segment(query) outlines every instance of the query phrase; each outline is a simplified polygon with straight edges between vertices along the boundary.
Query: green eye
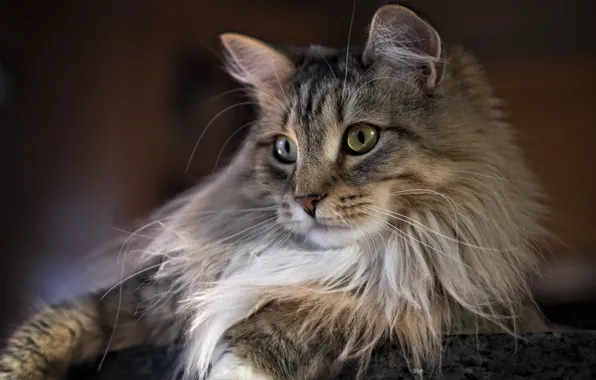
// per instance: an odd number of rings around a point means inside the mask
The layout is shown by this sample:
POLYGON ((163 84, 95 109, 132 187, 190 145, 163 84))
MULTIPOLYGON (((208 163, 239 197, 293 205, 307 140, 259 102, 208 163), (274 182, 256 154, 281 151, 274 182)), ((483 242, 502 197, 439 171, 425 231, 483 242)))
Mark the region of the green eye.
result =
POLYGON ((348 128, 344 136, 346 149, 350 154, 359 155, 364 154, 373 149, 377 142, 379 137, 379 132, 376 127, 366 124, 355 124, 348 128))
POLYGON ((288 164, 296 162, 297 158, 296 144, 292 140, 287 137, 283 136, 279 136, 275 141, 274 146, 274 155, 279 161, 283 163, 288 164))

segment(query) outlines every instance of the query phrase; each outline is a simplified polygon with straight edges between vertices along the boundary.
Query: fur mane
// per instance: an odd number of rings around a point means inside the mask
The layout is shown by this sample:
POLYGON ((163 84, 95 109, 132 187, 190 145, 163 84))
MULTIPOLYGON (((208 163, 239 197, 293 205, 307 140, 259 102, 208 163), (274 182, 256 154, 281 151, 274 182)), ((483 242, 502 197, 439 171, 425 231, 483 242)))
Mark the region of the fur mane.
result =
POLYGON ((373 347, 382 339, 397 337, 415 368, 439 360, 443 335, 455 332, 475 332, 485 324, 516 332, 516 323, 528 297, 525 275, 538 262, 534 243, 546 234, 538 222, 544 211, 540 202, 541 192, 533 177, 522 165, 509 128, 480 68, 469 54, 455 49, 447 61, 449 66, 442 88, 449 89, 456 85, 490 122, 492 128, 503 130, 505 158, 512 158, 509 163, 498 157, 480 170, 471 168, 458 185, 445 191, 441 196, 421 192, 424 208, 413 208, 392 223, 392 230, 381 238, 342 248, 321 250, 298 245, 274 225, 275 211, 272 205, 253 200, 244 174, 250 170, 249 140, 231 164, 212 179, 175 201, 178 206, 159 214, 138 235, 149 236, 140 243, 145 267, 154 265, 158 268, 153 280, 170 283, 171 293, 162 295, 167 298, 175 294, 180 301, 179 316, 187 321, 186 373, 203 379, 221 351, 220 343, 227 329, 255 312, 266 302, 294 302, 304 311, 304 334, 341 332, 346 340, 341 359, 357 358, 365 361, 373 347))

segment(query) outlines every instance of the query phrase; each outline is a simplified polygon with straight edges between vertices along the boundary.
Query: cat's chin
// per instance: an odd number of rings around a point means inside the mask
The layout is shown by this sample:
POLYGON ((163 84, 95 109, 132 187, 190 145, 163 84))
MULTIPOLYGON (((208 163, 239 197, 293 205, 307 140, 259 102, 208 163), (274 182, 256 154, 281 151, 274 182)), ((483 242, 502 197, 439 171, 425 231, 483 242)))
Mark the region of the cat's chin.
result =
POLYGON ((340 226, 336 227, 335 226, 315 225, 305 234, 305 237, 308 242, 322 248, 339 248, 356 244, 364 236, 364 231, 352 228, 340 226))
POLYGON ((295 206, 292 213, 292 222, 284 226, 291 231, 297 236, 303 238, 305 243, 323 249, 338 248, 356 245, 365 240, 369 245, 372 240, 365 235, 379 235, 377 223, 361 223, 360 225, 334 224, 330 224, 320 220, 315 220, 304 211, 302 207, 295 206))

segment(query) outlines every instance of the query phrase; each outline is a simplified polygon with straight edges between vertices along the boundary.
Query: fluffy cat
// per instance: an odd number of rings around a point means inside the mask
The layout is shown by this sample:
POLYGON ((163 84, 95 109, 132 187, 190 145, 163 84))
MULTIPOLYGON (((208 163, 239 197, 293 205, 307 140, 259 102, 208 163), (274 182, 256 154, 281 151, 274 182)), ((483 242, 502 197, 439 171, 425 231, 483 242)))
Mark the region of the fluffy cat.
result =
POLYGON ((445 50, 436 29, 404 7, 391 5, 380 8, 373 18, 365 47, 342 50, 321 47, 281 48, 238 34, 221 35, 232 76, 248 87, 260 114, 243 146, 227 168, 158 213, 150 223, 133 236, 127 250, 144 253, 143 271, 105 294, 90 295, 42 311, 14 333, 0 362, 0 379, 60 379, 71 364, 99 357, 104 351, 144 344, 167 344, 183 337, 186 347, 182 369, 188 379, 231 380, 303 380, 331 378, 348 359, 364 363, 379 340, 398 339, 412 367, 435 363, 439 359, 443 334, 526 330, 542 323, 529 298, 525 276, 538 261, 533 245, 543 237, 541 191, 523 159, 481 68, 469 54, 459 49, 445 50))

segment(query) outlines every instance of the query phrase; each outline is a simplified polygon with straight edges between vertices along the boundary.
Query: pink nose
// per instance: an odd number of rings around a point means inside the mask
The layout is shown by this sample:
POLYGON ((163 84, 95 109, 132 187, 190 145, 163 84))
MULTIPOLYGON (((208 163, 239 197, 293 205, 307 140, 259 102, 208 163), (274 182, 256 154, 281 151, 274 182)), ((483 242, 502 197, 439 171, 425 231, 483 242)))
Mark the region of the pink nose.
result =
POLYGON ((315 217, 316 206, 319 201, 324 198, 326 194, 309 194, 302 196, 296 196, 296 200, 311 217, 315 217))

